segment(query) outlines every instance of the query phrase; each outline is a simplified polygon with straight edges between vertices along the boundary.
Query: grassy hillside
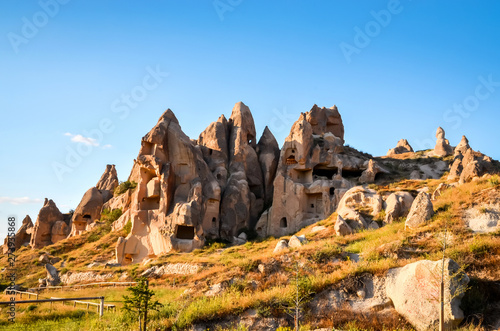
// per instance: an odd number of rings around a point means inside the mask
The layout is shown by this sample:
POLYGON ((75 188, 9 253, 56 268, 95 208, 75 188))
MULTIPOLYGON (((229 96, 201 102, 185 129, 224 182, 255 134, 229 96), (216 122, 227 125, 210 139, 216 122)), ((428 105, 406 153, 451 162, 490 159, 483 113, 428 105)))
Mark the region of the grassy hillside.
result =
MULTIPOLYGON (((306 245, 276 254, 272 252, 279 240, 288 238, 269 238, 231 247, 223 243, 214 242, 190 253, 169 253, 145 265, 133 265, 110 268, 103 265, 87 268, 88 263, 95 261, 108 261, 113 257, 115 240, 126 233, 110 232, 109 222, 79 237, 67 239, 39 250, 23 248, 17 252, 17 283, 25 287, 37 286, 39 278, 45 278, 46 271, 37 258, 44 252, 62 258, 55 266, 61 274, 92 271, 96 274, 113 274, 109 281, 131 280, 152 266, 176 263, 190 263, 201 267, 194 275, 164 275, 150 280, 158 300, 165 305, 161 312, 152 314, 151 329, 184 329, 195 323, 216 324, 222 321, 236 329, 240 315, 251 312, 256 318, 274 320, 286 327, 293 320, 285 313, 295 289, 295 280, 297 275, 309 301, 323 291, 341 286, 347 289, 365 274, 382 275, 390 268, 401 266, 423 259, 437 260, 442 257, 442 242, 445 226, 448 230, 446 255, 461 265, 472 280, 462 307, 466 315, 465 324, 489 321, 493 293, 489 293, 500 278, 500 233, 474 234, 466 225, 464 212, 472 207, 480 209, 489 204, 500 203, 500 185, 498 176, 490 176, 445 191, 434 203, 435 214, 429 224, 414 230, 405 230, 403 219, 376 230, 366 230, 343 237, 336 236, 333 228, 336 218, 335 214, 320 222, 301 230, 298 235, 304 234, 308 241, 306 245), (216 284, 221 284, 222 293, 209 298, 203 294, 216 284), (311 232, 318 225, 326 227, 321 232, 311 232)), ((117 313, 106 313, 101 321, 94 313, 56 303, 51 311, 49 304, 18 306, 16 327, 25 330, 136 330, 135 321, 120 311, 126 288, 89 288, 73 291, 42 293, 47 297, 66 297, 104 295, 107 302, 117 305, 117 313)), ((301 321, 305 328, 333 327, 351 330, 411 329, 410 325, 396 314, 385 316, 382 320, 374 314, 359 314, 346 308, 341 311, 333 311, 327 316, 315 316, 307 304, 301 321)), ((396 182, 369 186, 381 193, 403 190, 414 192, 418 189, 428 186, 431 193, 443 180, 416 181, 403 180, 396 182)), ((5 314, 1 314, 0 327, 16 330, 8 325, 5 314)), ((0 260, 1 265, 8 264, 4 255, 0 260)), ((1 278, 5 288, 6 279, 1 278)))

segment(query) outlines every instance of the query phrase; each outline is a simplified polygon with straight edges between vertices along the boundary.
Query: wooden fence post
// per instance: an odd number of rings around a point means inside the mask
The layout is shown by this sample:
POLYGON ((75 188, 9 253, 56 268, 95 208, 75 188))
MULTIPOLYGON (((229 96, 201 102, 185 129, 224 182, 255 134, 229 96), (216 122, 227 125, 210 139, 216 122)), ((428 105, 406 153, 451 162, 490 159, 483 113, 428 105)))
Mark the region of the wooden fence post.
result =
POLYGON ((103 315, 104 303, 104 297, 101 297, 100 306, 100 317, 104 316, 103 315))

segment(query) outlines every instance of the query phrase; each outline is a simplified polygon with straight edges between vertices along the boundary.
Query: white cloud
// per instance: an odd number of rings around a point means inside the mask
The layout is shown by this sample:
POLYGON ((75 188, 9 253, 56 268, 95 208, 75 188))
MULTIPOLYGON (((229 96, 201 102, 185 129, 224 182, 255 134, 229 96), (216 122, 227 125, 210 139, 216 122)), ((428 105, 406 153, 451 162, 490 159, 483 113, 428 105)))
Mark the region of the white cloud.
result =
POLYGON ((79 134, 74 135, 68 132, 63 134, 66 136, 67 136, 71 137, 71 141, 74 142, 78 143, 82 143, 86 145, 99 146, 99 143, 95 139, 87 137, 85 137, 79 134))
POLYGON ((107 149, 112 148, 112 145, 108 144, 104 145, 103 144, 102 149, 107 149))
POLYGON ((0 197, 0 203, 9 203, 15 205, 27 204, 38 203, 42 202, 42 199, 34 199, 27 197, 22 197, 18 198, 12 197, 0 197))

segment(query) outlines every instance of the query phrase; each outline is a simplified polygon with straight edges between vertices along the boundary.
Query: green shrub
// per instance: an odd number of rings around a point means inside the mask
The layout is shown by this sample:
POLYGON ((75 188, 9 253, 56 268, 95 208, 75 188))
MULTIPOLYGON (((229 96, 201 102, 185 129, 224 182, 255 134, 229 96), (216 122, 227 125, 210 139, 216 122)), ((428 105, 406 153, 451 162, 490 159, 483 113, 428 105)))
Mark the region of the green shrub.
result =
POLYGON ((124 227, 125 228, 123 228, 126 233, 127 236, 131 231, 132 225, 132 223, 130 219, 129 219, 124 227))
POLYGON ((30 304, 26 309, 28 312, 29 310, 29 312, 34 310, 38 308, 38 306, 34 304, 30 304))
POLYGON ((311 257, 314 262, 319 264, 323 263, 327 263, 329 261, 333 258, 340 255, 341 251, 340 247, 331 244, 327 244, 322 248, 314 252, 311 257))
POLYGON ((137 183, 133 181, 128 181, 122 182, 120 183, 116 189, 115 188, 114 195, 116 196, 120 195, 128 191, 128 190, 132 190, 136 188, 137 187, 137 183))
POLYGON ((491 186, 496 186, 500 183, 499 176, 497 175, 493 175, 489 180, 488 178, 488 182, 489 182, 491 186))
POLYGON ((122 214, 122 210, 120 208, 118 209, 111 210, 109 209, 104 209, 101 214, 101 222, 103 222, 110 225, 119 218, 122 214))
POLYGON ((473 253, 476 257, 480 257, 484 255, 489 252, 492 248, 492 244, 483 239, 475 239, 469 247, 471 253, 473 253))
POLYGON ((242 271, 246 273, 251 272, 257 268, 259 263, 259 261, 257 260, 244 259, 239 265, 242 271))

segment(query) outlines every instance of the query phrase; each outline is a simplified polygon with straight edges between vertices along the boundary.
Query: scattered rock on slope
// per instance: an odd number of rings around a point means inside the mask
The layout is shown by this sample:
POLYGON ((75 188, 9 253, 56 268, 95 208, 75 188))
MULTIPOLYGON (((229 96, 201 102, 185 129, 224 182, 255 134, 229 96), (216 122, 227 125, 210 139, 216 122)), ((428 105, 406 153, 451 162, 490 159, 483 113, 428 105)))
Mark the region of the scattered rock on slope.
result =
POLYGON ((60 281, 59 274, 56 268, 50 264, 48 262, 45 266, 47 272, 47 276, 46 281, 48 286, 55 286, 59 285, 60 281))
POLYGON ((465 211, 466 220, 469 228, 476 233, 488 233, 498 231, 500 228, 500 207, 497 205, 483 205, 473 208, 471 208, 465 211))
POLYGON ((434 214, 433 207, 431 200, 428 194, 424 192, 420 192, 415 199, 412 204, 411 209, 408 215, 405 223, 405 227, 410 228, 415 228, 426 223, 434 214))
POLYGON ((408 192, 399 191, 394 193, 390 194, 386 201, 385 217, 384 222, 387 223, 391 223, 401 217, 405 217, 409 212, 411 208, 412 204, 414 200, 413 196, 408 192))
POLYGON ((348 235, 353 233, 353 231, 349 225, 347 223, 340 215, 338 215, 337 220, 334 226, 334 229, 337 235, 339 236, 343 236, 348 235))

